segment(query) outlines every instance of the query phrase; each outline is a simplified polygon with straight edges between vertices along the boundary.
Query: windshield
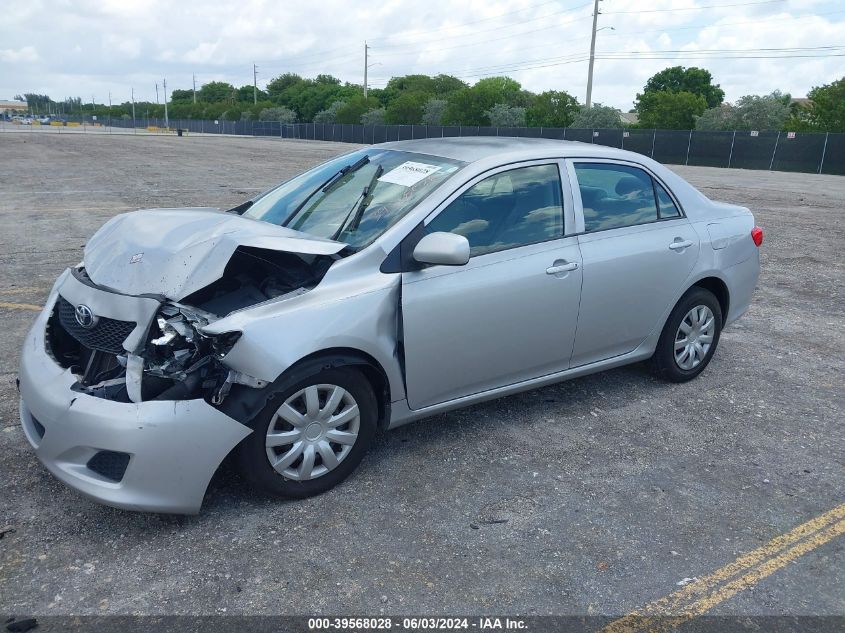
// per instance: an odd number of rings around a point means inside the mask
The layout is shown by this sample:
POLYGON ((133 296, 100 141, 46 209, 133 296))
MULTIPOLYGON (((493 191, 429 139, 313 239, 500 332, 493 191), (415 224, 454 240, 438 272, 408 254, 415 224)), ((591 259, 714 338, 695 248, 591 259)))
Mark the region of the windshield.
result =
POLYGON ((244 212, 244 216, 280 225, 319 237, 338 240, 358 249, 368 245, 465 164, 459 161, 422 154, 371 148, 338 157, 296 177, 262 195, 244 212))

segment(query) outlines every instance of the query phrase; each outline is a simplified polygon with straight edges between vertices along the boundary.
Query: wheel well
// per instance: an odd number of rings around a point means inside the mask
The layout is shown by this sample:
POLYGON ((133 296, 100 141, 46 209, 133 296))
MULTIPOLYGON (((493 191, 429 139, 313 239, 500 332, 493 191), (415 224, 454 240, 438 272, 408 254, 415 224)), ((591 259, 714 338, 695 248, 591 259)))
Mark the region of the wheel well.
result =
POLYGON ((719 302, 722 313, 722 318, 723 322, 727 319, 729 307, 729 292, 727 286, 722 280, 715 277, 707 277, 696 282, 694 286, 702 287, 714 294, 719 302))
POLYGON ((293 375, 338 367, 351 366, 361 371, 372 387, 377 399, 379 414, 378 424, 380 429, 386 429, 390 419, 390 405, 391 401, 389 381, 383 368, 372 356, 359 350, 351 348, 332 348, 316 352, 299 360, 286 371, 283 376, 293 375))

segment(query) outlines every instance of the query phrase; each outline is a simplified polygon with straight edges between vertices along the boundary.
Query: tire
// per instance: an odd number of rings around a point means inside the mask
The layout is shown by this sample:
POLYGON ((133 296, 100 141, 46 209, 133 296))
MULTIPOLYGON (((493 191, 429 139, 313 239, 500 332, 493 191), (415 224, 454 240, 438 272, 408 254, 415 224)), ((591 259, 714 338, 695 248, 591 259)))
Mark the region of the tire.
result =
POLYGON ((280 498, 304 498, 320 494, 327 491, 347 478, 361 461, 372 442, 376 432, 378 416, 377 400, 369 381, 358 371, 351 368, 334 368, 321 371, 277 391, 250 425, 254 431, 239 445, 236 461, 242 475, 252 487, 280 498), (326 410, 336 387, 345 392, 333 410, 334 416, 326 410), (309 398, 318 405, 309 409, 309 398), (336 420, 350 419, 334 427, 336 420), (356 435, 352 444, 348 444, 352 435, 356 435), (308 476, 309 454, 311 471, 308 476), (357 406, 357 418, 352 409, 357 406))
POLYGON ((677 383, 689 381, 697 376, 707 367, 718 345, 723 319, 719 302, 711 292, 703 288, 694 286, 681 297, 667 320, 650 363, 652 370, 656 376, 668 381, 677 383), (688 343, 676 351, 676 345, 690 340, 688 335, 681 330, 682 322, 689 329, 698 345, 688 343), (705 327, 712 316, 712 328, 705 327))

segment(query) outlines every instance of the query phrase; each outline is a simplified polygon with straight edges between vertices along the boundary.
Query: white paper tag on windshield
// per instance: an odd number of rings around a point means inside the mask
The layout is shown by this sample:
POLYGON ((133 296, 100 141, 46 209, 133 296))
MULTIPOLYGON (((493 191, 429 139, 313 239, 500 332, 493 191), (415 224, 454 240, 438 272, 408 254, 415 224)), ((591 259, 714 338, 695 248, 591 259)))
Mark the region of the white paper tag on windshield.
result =
POLYGON ((410 187, 440 169, 438 166, 431 165, 412 161, 408 161, 381 176, 379 181, 410 187))

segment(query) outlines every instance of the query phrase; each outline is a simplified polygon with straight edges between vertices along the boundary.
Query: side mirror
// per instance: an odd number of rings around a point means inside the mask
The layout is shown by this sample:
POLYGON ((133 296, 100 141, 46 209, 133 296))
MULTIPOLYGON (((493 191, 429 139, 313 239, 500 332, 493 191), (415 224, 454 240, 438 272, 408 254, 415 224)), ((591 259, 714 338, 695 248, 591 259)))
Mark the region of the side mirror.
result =
POLYGON ((470 259, 470 246, 466 237, 452 233, 444 232, 434 232, 423 237, 417 244, 413 252, 413 257, 418 263, 458 266, 465 265, 470 259))

